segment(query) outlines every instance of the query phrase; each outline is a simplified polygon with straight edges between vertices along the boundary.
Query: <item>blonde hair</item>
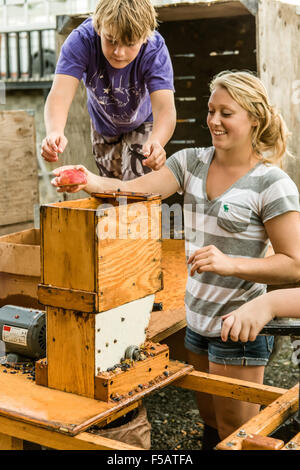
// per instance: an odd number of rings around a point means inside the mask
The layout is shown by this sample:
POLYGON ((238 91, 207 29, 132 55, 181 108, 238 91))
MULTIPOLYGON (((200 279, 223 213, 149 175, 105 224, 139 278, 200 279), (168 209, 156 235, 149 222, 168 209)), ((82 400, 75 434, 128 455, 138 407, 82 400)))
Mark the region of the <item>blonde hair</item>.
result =
POLYGON ((99 33, 102 27, 108 28, 115 39, 119 40, 124 44, 129 44, 140 40, 141 39, 145 40, 152 35, 157 26, 156 12, 150 0, 100 0, 98 3, 92 16, 94 29, 99 33))
POLYGON ((254 118, 257 122, 257 126, 253 127, 252 140, 252 147, 264 163, 270 163, 282 165, 281 161, 283 156, 287 151, 287 138, 289 134, 286 124, 281 115, 270 102, 267 91, 261 80, 252 73, 247 71, 223 71, 215 76, 210 84, 210 91, 212 92, 218 87, 224 88, 237 103, 248 112, 250 117, 254 118))

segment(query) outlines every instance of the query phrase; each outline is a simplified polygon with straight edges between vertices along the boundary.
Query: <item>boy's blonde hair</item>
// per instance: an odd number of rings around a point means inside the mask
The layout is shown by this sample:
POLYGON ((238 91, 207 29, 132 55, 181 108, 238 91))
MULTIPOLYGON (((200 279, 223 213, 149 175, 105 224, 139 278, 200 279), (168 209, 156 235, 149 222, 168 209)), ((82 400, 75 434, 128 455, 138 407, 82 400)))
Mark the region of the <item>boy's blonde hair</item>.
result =
POLYGON ((252 140, 252 146, 256 153, 260 155, 263 162, 266 163, 281 164, 281 159, 287 150, 286 143, 289 133, 286 125, 281 115, 269 101, 268 93, 261 80, 252 73, 247 71, 223 71, 215 76, 210 84, 210 91, 212 92, 218 87, 224 88, 235 101, 248 112, 250 117, 254 118, 258 122, 257 126, 253 127, 252 140))
POLYGON ((128 44, 133 43, 142 39, 145 40, 152 35, 157 26, 156 12, 150 0, 99 0, 92 17, 94 29, 99 33, 104 26, 116 40, 120 40, 124 44, 128 44))

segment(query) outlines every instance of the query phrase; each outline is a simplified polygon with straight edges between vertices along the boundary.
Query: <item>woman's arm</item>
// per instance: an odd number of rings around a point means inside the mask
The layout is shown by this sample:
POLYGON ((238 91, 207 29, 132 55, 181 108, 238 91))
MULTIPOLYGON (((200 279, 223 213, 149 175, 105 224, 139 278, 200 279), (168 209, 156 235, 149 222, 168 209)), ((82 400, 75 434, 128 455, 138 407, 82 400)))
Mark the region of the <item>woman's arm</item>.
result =
POLYGON ((167 166, 163 166, 159 171, 149 173, 133 180, 123 181, 112 178, 101 177, 89 171, 81 165, 70 165, 58 168, 53 171, 55 178, 51 181, 53 185, 57 187, 57 192, 70 192, 74 193, 83 190, 90 194, 93 193, 108 191, 119 191, 159 194, 164 199, 178 191, 179 185, 175 177, 171 171, 167 166), (65 169, 70 169, 72 168, 83 168, 87 176, 87 184, 78 186, 66 187, 60 187, 60 173, 65 169))
POLYGON ((265 227, 274 250, 275 254, 265 258, 245 258, 231 257, 224 254, 214 246, 210 246, 204 247, 194 253, 188 261, 191 266, 191 276, 196 271, 199 273, 206 271, 210 271, 225 276, 234 276, 245 280, 268 284, 279 285, 285 283, 290 283, 299 281, 300 277, 300 217, 298 212, 289 212, 278 216, 266 222, 265 227))
POLYGON ((292 289, 279 289, 260 296, 245 304, 236 310, 226 315, 222 318, 223 322, 222 326, 221 337, 223 341, 227 341, 228 337, 235 341, 254 341, 256 337, 264 326, 275 317, 296 317, 300 318, 300 288, 294 288, 292 289))

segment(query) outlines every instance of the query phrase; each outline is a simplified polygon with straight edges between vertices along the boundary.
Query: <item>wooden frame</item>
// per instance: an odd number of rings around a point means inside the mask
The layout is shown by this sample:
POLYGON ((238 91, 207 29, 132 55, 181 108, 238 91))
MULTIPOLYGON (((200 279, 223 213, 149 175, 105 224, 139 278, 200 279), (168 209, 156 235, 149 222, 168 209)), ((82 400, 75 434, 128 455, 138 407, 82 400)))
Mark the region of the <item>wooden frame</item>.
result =
MULTIPOLYGON (((237 438, 236 434, 243 430, 248 434, 252 432, 265 436, 292 413, 297 409, 297 386, 290 390, 256 384, 249 382, 201 373, 194 371, 190 371, 183 377, 174 382, 173 385, 206 393, 214 393, 218 395, 240 400, 268 405, 261 413, 247 423, 230 437, 216 447, 225 450, 240 449, 245 435, 237 438), (235 445, 228 445, 234 439, 235 445)), ((142 450, 113 440, 107 439, 87 432, 89 425, 88 421, 84 430, 74 435, 74 428, 57 427, 60 422, 56 422, 56 428, 49 422, 34 422, 25 416, 17 416, 12 409, 8 410, 3 409, 3 403, 0 402, 0 450, 23 449, 22 439, 55 449, 66 450, 93 450, 142 450)), ((66 399, 70 400, 74 411, 73 400, 80 402, 83 407, 89 406, 90 410, 98 406, 97 401, 67 393, 40 387, 39 393, 41 398, 45 392, 48 395, 60 395, 64 406, 66 399)), ((103 420, 123 409, 127 412, 127 405, 118 405, 113 413, 107 413, 103 420)), ((300 434, 293 439, 296 446, 300 443, 300 434)), ((8 378, 12 384, 16 376, 8 378)), ((90 421, 90 425, 98 421, 94 418, 90 421)), ((281 449, 289 450, 289 444, 281 449)), ((28 384, 25 388, 29 387, 36 384, 28 384)), ((23 379, 19 377, 19 381, 23 379)), ((140 400, 140 396, 136 399, 140 400)))

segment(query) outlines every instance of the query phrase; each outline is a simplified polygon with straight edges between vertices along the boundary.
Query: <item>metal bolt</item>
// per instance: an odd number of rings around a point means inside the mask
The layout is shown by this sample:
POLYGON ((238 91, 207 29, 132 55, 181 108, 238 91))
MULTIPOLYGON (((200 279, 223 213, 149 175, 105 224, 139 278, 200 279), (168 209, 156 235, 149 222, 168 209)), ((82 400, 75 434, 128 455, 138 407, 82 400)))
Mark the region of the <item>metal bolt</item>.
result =
POLYGON ((237 434, 238 437, 246 437, 247 435, 246 431, 243 429, 241 429, 237 434))
POLYGON ((228 442, 227 441, 226 446, 231 447, 235 446, 236 443, 234 442, 228 442))
POLYGON ((296 442, 290 441, 285 447, 289 449, 294 449, 298 447, 298 444, 296 442))

